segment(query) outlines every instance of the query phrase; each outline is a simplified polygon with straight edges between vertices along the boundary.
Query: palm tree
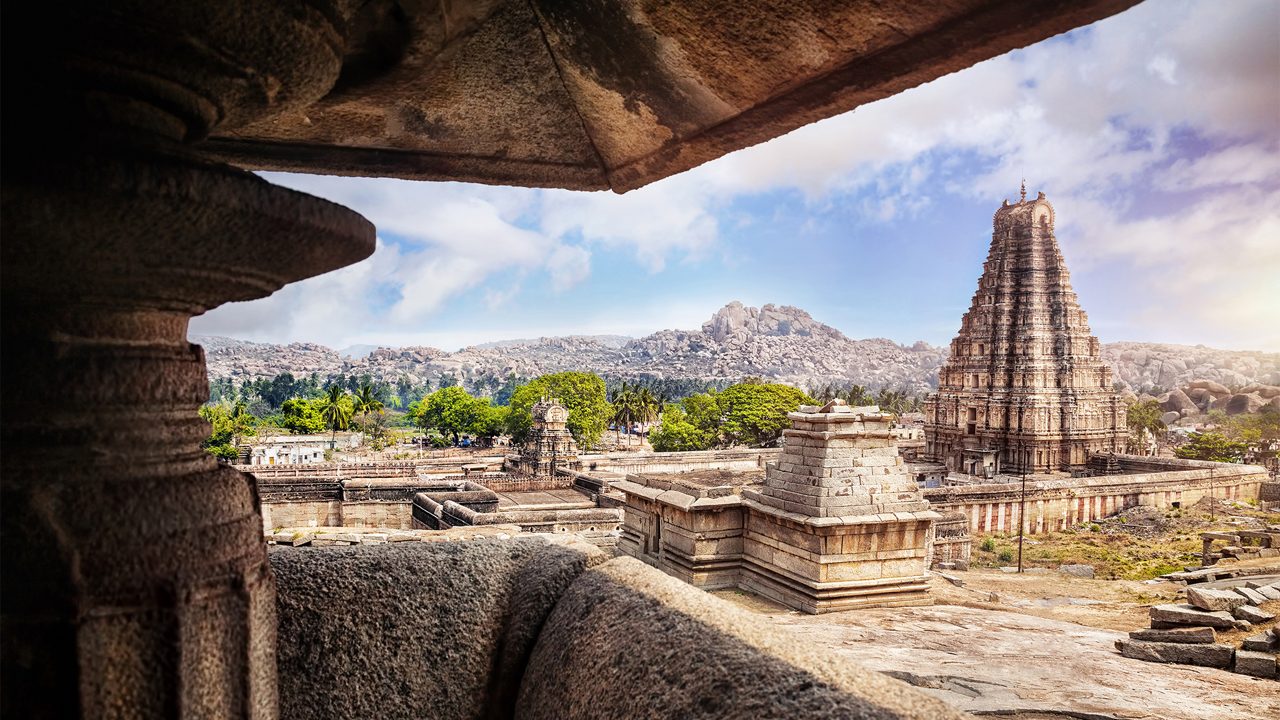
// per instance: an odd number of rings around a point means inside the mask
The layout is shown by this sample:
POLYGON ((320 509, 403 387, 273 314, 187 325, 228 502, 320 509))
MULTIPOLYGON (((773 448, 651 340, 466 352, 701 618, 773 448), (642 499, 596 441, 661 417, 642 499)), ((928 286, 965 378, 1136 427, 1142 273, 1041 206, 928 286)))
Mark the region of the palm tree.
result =
POLYGON ((347 393, 346 389, 337 384, 333 384, 328 389, 326 397, 322 399, 320 410, 321 418, 332 429, 331 442, 331 449, 336 448, 336 433, 339 429, 346 430, 349 425, 352 415, 352 405, 343 402, 347 393))
POLYGON ((359 414, 375 413, 380 412, 384 409, 384 405, 376 396, 375 391, 371 383, 366 382, 360 386, 358 391, 353 398, 354 411, 359 414))
POLYGON ((628 434, 630 434, 630 425, 634 416, 636 396, 632 388, 624 381, 613 395, 611 402, 613 409, 613 415, 611 419, 615 424, 616 441, 620 444, 620 438, 623 425, 627 426, 628 434))
POLYGON ((872 404, 873 399, 866 386, 854 384, 849 387, 846 397, 848 404, 852 406, 863 406, 872 404))
POLYGON ((662 403, 646 386, 634 394, 634 406, 633 413, 636 421, 642 424, 642 432, 647 436, 649 425, 657 420, 661 411, 662 403))

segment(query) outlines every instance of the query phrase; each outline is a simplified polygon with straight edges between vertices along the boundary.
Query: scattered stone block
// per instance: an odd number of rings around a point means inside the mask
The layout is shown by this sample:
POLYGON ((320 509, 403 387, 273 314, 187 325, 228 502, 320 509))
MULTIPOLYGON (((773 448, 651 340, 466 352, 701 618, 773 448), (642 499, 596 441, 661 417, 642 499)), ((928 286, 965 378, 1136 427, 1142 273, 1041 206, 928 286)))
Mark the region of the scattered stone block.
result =
POLYGON ((1257 634, 1249 637, 1244 640, 1241 647, 1245 650, 1261 652, 1274 652, 1278 645, 1276 636, 1273 630, 1257 634))
MULTIPOLYGON (((1211 612, 1202 610, 1191 605, 1181 604, 1166 604, 1152 607, 1150 611, 1150 616, 1153 621, 1167 623, 1174 625, 1191 626, 1206 626, 1216 628, 1233 628, 1235 620, 1229 613, 1221 611, 1211 612)), ((1152 627, 1157 627, 1153 622, 1152 627)))
POLYGON ((1095 570, 1094 566, 1085 564, 1067 564, 1059 566, 1058 570, 1063 573, 1071 576, 1091 579, 1095 577, 1095 570))
POLYGON ((1268 601, 1265 596, 1253 589, 1242 587, 1235 587, 1235 592, 1244 597, 1249 604, 1254 605, 1258 605, 1268 601))
POLYGON ((1266 622, 1274 619, 1275 615, 1250 605, 1243 605, 1236 608, 1232 611, 1235 618, 1249 622, 1254 624, 1266 622))
POLYGON ((1188 603, 1200 609, 1211 611, 1230 611, 1246 603, 1247 599, 1237 593, 1227 590, 1211 588, 1198 588, 1189 586, 1186 592, 1188 603))
POLYGON ((1234 619, 1233 622, 1233 629, 1240 631, 1247 631, 1253 626, 1249 621, 1240 619, 1234 619))
POLYGON ((1218 668, 1226 668, 1230 666, 1235 652, 1231 646, 1222 644, 1194 644, 1155 642, 1122 639, 1116 641, 1116 647, 1124 657, 1153 662, 1185 664, 1218 668))
POLYGON ((1234 672, 1262 678, 1277 678, 1277 655, 1270 653, 1245 650, 1239 650, 1235 654, 1234 672))
POLYGON ((1265 597, 1269 600, 1280 600, 1280 589, 1270 585, 1264 585, 1255 589, 1257 592, 1265 597))
POLYGON ((1191 644, 1198 644, 1213 643, 1216 639, 1216 634, 1214 629, 1210 627, 1177 627, 1166 629, 1144 629, 1130 632, 1129 637, 1134 640, 1191 644))

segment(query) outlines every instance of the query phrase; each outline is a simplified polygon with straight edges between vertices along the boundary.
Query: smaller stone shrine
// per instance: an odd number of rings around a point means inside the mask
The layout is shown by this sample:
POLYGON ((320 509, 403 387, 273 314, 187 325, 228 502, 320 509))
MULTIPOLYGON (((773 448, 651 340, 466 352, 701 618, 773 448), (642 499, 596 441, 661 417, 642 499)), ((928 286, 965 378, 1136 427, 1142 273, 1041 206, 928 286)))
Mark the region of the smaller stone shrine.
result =
POLYGON ((746 506, 741 587, 813 614, 859 607, 931 605, 926 573, 933 524, 941 516, 932 510, 900 458, 890 430, 891 415, 880 412, 878 406, 853 408, 838 399, 822 407, 804 406, 789 415, 793 425, 785 431, 781 458, 767 466, 763 487, 742 491, 742 502, 746 506))
MULTIPOLYGON (((705 589, 738 587, 807 613, 819 613, 862 607, 886 607, 931 604, 926 576, 937 513, 932 511, 898 452, 888 416, 875 407, 851 408, 841 400, 822 407, 804 406, 789 415, 792 427, 784 431, 782 453, 761 472, 633 474, 612 486, 626 498, 619 550, 705 589)), ((965 547, 947 548, 957 556, 967 549, 967 531, 953 539, 965 547)))
POLYGON ((577 470, 581 468, 578 456, 578 448, 567 426, 569 411, 553 398, 543 397, 531 408, 532 430, 519 455, 510 457, 507 462, 509 471, 540 478, 553 478, 558 470, 577 470))

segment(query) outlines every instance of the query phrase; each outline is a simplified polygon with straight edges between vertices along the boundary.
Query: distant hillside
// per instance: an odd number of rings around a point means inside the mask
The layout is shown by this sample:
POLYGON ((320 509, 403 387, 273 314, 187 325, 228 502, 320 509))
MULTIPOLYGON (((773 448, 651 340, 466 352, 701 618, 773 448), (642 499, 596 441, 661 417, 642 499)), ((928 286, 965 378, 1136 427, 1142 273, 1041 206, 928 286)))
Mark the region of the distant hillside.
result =
MULTIPOLYGON (((210 378, 257 379, 288 371, 296 375, 365 374, 393 382, 407 376, 413 384, 436 383, 442 375, 451 375, 470 386, 484 385, 478 381, 512 375, 524 378, 566 370, 588 370, 611 376, 736 380, 750 375, 805 387, 829 383, 851 383, 921 392, 937 387, 937 371, 948 351, 920 341, 907 347, 886 339, 852 340, 836 329, 813 319, 806 311, 788 306, 747 307, 735 300, 714 314, 699 330, 664 330, 639 339, 611 335, 553 337, 488 343, 451 352, 429 347, 378 348, 360 357, 344 357, 341 352, 309 342, 283 345, 248 342, 220 337, 192 337, 205 347, 210 378)), ((1204 347, 1120 342, 1104 345, 1104 358, 1114 367, 1116 379, 1137 392, 1178 387, 1194 380, 1210 380, 1232 388, 1253 383, 1280 384, 1280 353, 1218 350, 1204 347)))

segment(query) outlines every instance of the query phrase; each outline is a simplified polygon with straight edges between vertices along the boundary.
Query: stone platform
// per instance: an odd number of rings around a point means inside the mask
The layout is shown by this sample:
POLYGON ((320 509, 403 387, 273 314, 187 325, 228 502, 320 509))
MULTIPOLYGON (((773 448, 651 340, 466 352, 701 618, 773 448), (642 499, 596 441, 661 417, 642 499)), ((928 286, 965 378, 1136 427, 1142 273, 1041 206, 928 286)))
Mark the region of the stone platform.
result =
POLYGON ((788 416, 793 426, 784 431, 783 451, 778 460, 768 465, 763 488, 743 490, 745 511, 742 587, 813 614, 857 607, 894 607, 931 604, 925 576, 933 523, 942 516, 931 510, 898 454, 890 429, 891 416, 874 407, 851 408, 838 400, 823 407, 806 406, 788 416))

